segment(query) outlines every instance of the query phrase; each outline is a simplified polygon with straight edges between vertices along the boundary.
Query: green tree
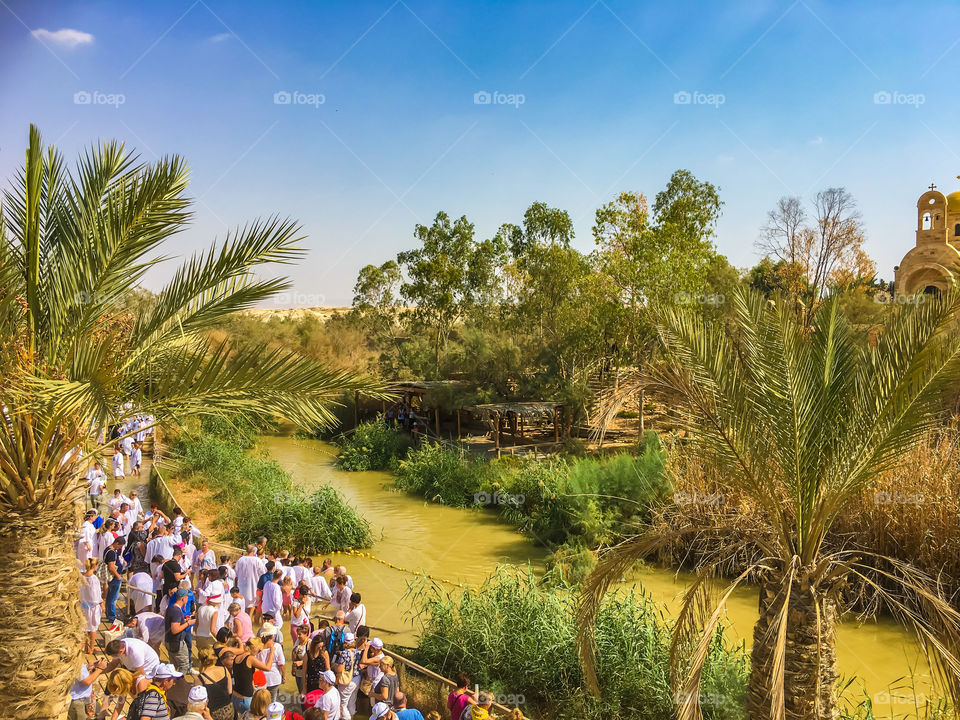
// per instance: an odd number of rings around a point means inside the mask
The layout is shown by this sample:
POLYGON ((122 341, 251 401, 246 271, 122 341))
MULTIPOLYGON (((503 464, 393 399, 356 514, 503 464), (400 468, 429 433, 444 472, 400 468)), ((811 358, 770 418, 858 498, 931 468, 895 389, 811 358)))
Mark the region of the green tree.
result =
POLYGON ((439 371, 443 351, 454 327, 470 310, 495 293, 499 278, 497 272, 503 252, 498 239, 477 242, 474 237, 474 226, 464 216, 452 222, 447 214, 440 211, 431 226, 417 225, 413 234, 422 246, 398 254, 397 261, 404 270, 407 278, 400 288, 401 296, 414 306, 411 311, 413 320, 430 333, 434 357, 434 373, 439 371))
MULTIPOLYGON (((680 720, 698 719, 701 672, 726 599, 736 586, 752 575, 759 580, 759 619, 755 627, 747 708, 751 719, 833 720, 836 716, 835 624, 841 611, 844 580, 852 577, 876 590, 892 613, 913 627, 931 663, 956 701, 960 700, 960 614, 938 594, 935 580, 903 561, 857 550, 823 551, 834 520, 847 502, 864 491, 943 418, 940 392, 960 380, 960 295, 956 290, 916 305, 893 308, 872 343, 866 343, 847 323, 836 295, 823 301, 809 323, 798 317, 790 303, 771 303, 758 293, 737 291, 733 324, 708 320, 690 308, 672 307, 659 314, 657 325, 667 362, 655 369, 651 382, 680 400, 678 417, 732 492, 761 508, 765 523, 758 542, 765 556, 735 579, 714 604, 709 596, 711 569, 722 566, 739 547, 732 526, 712 529, 722 546, 686 596, 675 632, 671 656, 680 720), (894 594, 879 586, 875 573, 902 589, 894 594)), ((592 621, 607 588, 639 559, 665 543, 684 543, 683 532, 666 537, 643 533, 606 553, 584 587, 580 644, 590 682, 596 691, 591 634, 592 621)))
POLYGON ((375 385, 351 373, 334 372, 287 350, 208 340, 207 331, 229 314, 252 306, 289 286, 284 279, 258 279, 254 273, 264 263, 289 263, 301 256, 299 227, 289 220, 271 219, 252 222, 183 264, 164 288, 143 307, 137 287, 143 275, 156 266, 164 241, 185 228, 190 218, 185 162, 176 155, 147 165, 114 141, 92 147, 70 171, 54 147, 43 147, 39 131, 31 125, 25 163, 4 193, 0 231, 0 398, 4 420, 0 438, 0 622, 5 636, 0 657, 0 697, 6 718, 58 720, 65 716, 66 689, 77 675, 82 639, 77 569, 72 544, 87 458, 101 455, 100 430, 123 419, 127 401, 164 424, 185 416, 235 412, 278 414, 307 427, 331 422, 330 402, 344 390, 380 393, 375 385), (39 602, 35 585, 24 578, 44 578, 44 590, 39 602))

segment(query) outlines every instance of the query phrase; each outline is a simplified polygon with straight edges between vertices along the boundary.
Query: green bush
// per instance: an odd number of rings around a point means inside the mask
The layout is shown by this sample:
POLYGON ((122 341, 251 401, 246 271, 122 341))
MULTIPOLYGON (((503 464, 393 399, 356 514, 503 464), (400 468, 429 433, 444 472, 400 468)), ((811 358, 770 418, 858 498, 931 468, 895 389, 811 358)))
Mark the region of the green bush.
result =
MULTIPOLYGON (((622 593, 609 595, 597 617, 596 640, 601 699, 587 693, 575 641, 577 593, 569 589, 540 587, 530 571, 501 568, 479 588, 452 595, 429 583, 411 588, 420 631, 415 660, 448 678, 463 670, 484 688, 514 698, 525 713, 537 717, 596 719, 621 717, 639 720, 659 720, 675 717, 668 667, 671 628, 662 608, 647 597, 622 593)), ((743 719, 749 661, 742 644, 731 648, 720 629, 712 645, 703 676, 702 693, 712 701, 702 706, 706 720, 743 719)))
POLYGON ((221 426, 204 424, 211 432, 202 432, 199 436, 181 435, 171 449, 179 461, 181 476, 198 482, 212 492, 212 498, 219 508, 218 523, 232 529, 228 539, 242 546, 261 535, 269 536, 272 546, 285 548, 296 554, 313 554, 369 545, 372 540, 370 525, 332 488, 325 485, 311 495, 295 488, 289 475, 277 462, 248 452, 253 435, 224 430, 221 426))
POLYGON ((337 464, 340 469, 351 471, 384 470, 392 468, 406 453, 410 444, 408 436, 396 428, 388 427, 384 422, 376 421, 360 424, 351 434, 341 436, 336 440, 340 450, 337 464))
POLYGON ((484 485, 484 480, 491 474, 490 465, 470 454, 462 455, 435 443, 425 442, 419 448, 410 450, 406 458, 397 463, 395 482, 397 488, 419 495, 432 502, 458 507, 466 507, 474 504, 484 485))

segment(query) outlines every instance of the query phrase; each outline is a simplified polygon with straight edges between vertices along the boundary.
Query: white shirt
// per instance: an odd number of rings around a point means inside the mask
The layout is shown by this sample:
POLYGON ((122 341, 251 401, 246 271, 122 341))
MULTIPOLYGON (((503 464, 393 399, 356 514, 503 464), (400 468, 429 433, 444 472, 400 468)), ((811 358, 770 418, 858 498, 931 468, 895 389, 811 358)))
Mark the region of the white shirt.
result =
POLYGON ((350 627, 352 633, 356 633, 358 627, 366 623, 366 609, 363 603, 361 603, 346 615, 345 620, 346 624, 350 627))
POLYGON ((124 458, 123 454, 118 452, 113 455, 112 463, 114 475, 116 477, 125 477, 124 466, 124 458))
POLYGON ((84 564, 89 557, 94 556, 96 549, 96 530, 90 521, 84 521, 80 530, 80 537, 78 543, 78 548, 77 557, 84 564))
POLYGON ((194 560, 194 569, 200 569, 211 570, 217 568, 216 561, 216 556, 213 550, 207 550, 205 553, 201 551, 196 553, 194 560))
POLYGON ((330 601, 331 599, 331 593, 329 585, 325 577, 321 574, 315 574, 310 580, 310 585, 313 592, 315 594, 321 598, 330 601))
POLYGON ((141 465, 142 461, 142 450, 139 448, 133 448, 131 452, 131 465, 134 466, 141 465))
POLYGON ((150 593, 154 592, 154 579, 147 573, 143 571, 133 574, 128 583, 128 587, 134 589, 130 591, 130 598, 134 608, 142 608, 153 604, 153 599, 150 595, 135 591, 138 589, 150 593))
POLYGON ((103 471, 100 469, 94 468, 90 468, 86 476, 89 484, 89 494, 94 495, 98 495, 102 493, 106 483, 103 471))
POLYGON ((320 706, 321 710, 326 713, 327 720, 340 720, 341 697, 339 692, 336 687, 331 687, 328 691, 324 693, 321 699, 320 706))
POLYGON ((122 663, 128 670, 133 671, 142 666, 144 667, 144 675, 148 678, 152 679, 155 671, 160 663, 157 653, 145 642, 141 640, 133 638, 122 639, 127 651, 122 657, 122 663))
POLYGON ((269 581, 264 586, 263 591, 261 608, 262 613, 266 613, 270 612, 274 613, 276 620, 280 620, 281 616, 282 602, 282 591, 278 583, 273 581, 269 581))
POLYGON ((90 673, 86 664, 82 664, 81 666, 79 679, 74 681, 70 689, 69 694, 71 700, 84 700, 90 698, 93 688, 93 682, 89 685, 85 685, 81 682, 88 677, 90 673))
MULTIPOLYGON (((128 455, 132 454, 133 446, 133 441, 132 437, 128 436, 122 440, 122 444, 123 452, 128 455)), ((126 431, 129 432, 129 430, 126 431)))
POLYGON ((110 498, 107 503, 108 507, 112 510, 119 510, 122 504, 125 503, 130 504, 129 498, 128 498, 121 493, 120 495, 115 495, 110 498))
POLYGON ((155 645, 163 642, 165 635, 165 618, 161 615, 151 612, 142 612, 137 615, 138 620, 137 631, 138 638, 147 643, 155 645))
MULTIPOLYGON (((275 642, 274 649, 273 664, 270 669, 264 672, 266 680, 266 686, 271 687, 281 684, 281 675, 279 671, 279 667, 285 665, 285 658, 282 646, 279 642, 275 642)), ((264 649, 258 653, 257 658, 265 663, 269 654, 269 649, 264 649)))

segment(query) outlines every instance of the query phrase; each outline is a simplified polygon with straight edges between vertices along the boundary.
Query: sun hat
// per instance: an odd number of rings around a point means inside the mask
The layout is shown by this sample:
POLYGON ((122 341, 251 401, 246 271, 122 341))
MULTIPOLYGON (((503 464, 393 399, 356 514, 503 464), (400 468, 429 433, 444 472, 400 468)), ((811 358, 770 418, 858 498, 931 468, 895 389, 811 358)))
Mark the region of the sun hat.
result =
POLYGON ((274 637, 277 633, 277 629, 274 624, 269 622, 265 622, 260 629, 258 633, 258 637, 274 637))
POLYGON ((378 702, 373 706, 372 711, 369 720, 377 720, 382 717, 386 715, 389 711, 390 707, 387 703, 383 702, 378 702))
POLYGON ((188 703, 197 703, 206 702, 208 699, 208 694, 206 688, 201 685, 196 685, 191 688, 188 694, 188 703))
POLYGON ((272 702, 267 709, 267 720, 283 720, 284 712, 284 706, 278 702, 272 702))
POLYGON ((379 638, 375 637, 370 641, 370 645, 375 648, 379 649, 383 648, 383 641, 379 638))
POLYGON ((324 694, 320 689, 314 690, 306 694, 304 698, 304 708, 307 709, 317 706, 321 701, 324 694))
POLYGON ((331 670, 327 670, 322 673, 322 678, 332 685, 335 685, 337 681, 336 674, 331 670))
POLYGON ((349 643, 354 641, 355 640, 355 636, 354 634, 349 632, 345 632, 343 636, 343 642, 345 643, 349 643))
POLYGON ((173 665, 168 663, 160 663, 156 668, 154 674, 154 679, 174 679, 183 677, 183 674, 177 671, 173 665))

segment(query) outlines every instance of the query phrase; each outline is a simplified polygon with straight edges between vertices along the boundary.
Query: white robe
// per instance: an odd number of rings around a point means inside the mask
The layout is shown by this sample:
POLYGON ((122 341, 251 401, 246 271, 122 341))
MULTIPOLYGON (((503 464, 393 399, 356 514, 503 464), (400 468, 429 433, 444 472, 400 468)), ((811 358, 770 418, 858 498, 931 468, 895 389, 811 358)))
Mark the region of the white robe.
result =
POLYGON ((266 571, 266 566, 264 561, 258 557, 249 555, 241 557, 237 560, 235 570, 236 572, 237 584, 248 606, 252 606, 255 602, 256 598, 257 583, 259 579, 266 571))

